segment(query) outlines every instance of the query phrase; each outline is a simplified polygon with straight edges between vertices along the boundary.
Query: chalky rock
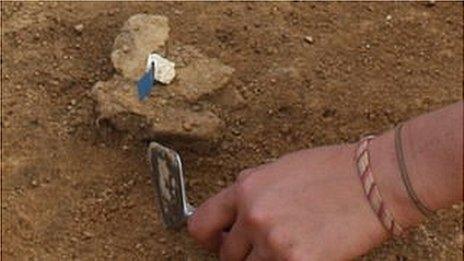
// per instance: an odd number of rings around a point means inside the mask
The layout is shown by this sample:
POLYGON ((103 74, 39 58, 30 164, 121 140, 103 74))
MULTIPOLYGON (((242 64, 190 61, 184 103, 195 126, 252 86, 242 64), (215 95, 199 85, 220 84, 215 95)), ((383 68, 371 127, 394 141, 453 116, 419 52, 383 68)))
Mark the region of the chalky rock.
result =
POLYGON ((145 71, 146 67, 146 60, 149 54, 154 52, 163 53, 167 41, 169 36, 169 30, 168 20, 166 17, 157 15, 138 14, 129 18, 122 27, 121 32, 116 38, 113 47, 113 51, 111 54, 111 58, 115 68, 126 78, 127 78, 136 82, 145 71))
POLYGON ((104 82, 102 81, 97 83, 92 90, 92 95, 97 103, 97 110, 101 119, 107 119, 119 130, 131 133, 142 139, 157 139, 161 137, 172 137, 174 136, 199 140, 212 140, 216 138, 223 126, 223 122, 214 114, 208 111, 198 112, 194 112, 177 105, 176 102, 170 103, 166 100, 170 98, 164 93, 151 97, 145 102, 140 102, 137 98, 133 82, 116 75, 111 80, 104 82))
POLYGON ((225 65, 216 59, 205 58, 201 58, 193 61, 184 68, 179 69, 179 80, 171 85, 169 88, 175 93, 189 102, 193 102, 208 94, 212 94, 221 89, 222 89, 229 80, 235 69, 225 65))
POLYGON ((215 141, 219 137, 224 126, 223 121, 207 108, 237 106, 245 101, 240 94, 229 84, 234 72, 233 68, 224 64, 216 59, 207 57, 194 47, 170 40, 169 54, 161 52, 168 39, 169 28, 167 24, 167 18, 154 15, 134 15, 124 25, 121 33, 115 40, 112 56, 113 66, 119 70, 110 80, 97 82, 93 88, 91 94, 96 103, 96 109, 99 114, 99 120, 105 119, 118 129, 132 133, 134 137, 141 139, 158 140, 164 137, 187 138, 185 139, 215 141), (155 76, 166 85, 158 84, 154 86, 148 99, 141 101, 137 98, 136 82, 146 69, 148 55, 156 52, 168 59, 164 65, 157 64, 165 72, 156 72, 155 76), (201 102, 202 106, 197 105, 201 102))
POLYGON ((150 54, 149 58, 147 60, 147 66, 145 67, 149 68, 150 67, 152 62, 155 62, 154 78, 159 82, 163 83, 164 84, 169 84, 174 79, 175 75, 175 63, 174 63, 163 57, 157 54, 150 54))

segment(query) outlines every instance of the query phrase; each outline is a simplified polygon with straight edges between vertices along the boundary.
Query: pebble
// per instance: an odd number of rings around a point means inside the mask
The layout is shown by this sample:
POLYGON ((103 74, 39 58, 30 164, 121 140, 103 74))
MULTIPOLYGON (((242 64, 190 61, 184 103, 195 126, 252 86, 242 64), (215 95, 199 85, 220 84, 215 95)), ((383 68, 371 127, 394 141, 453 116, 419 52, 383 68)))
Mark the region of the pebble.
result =
POLYGON ((290 127, 287 125, 283 125, 281 129, 281 132, 284 134, 288 134, 290 131, 290 127))
POLYGON ((221 145, 221 149, 227 151, 230 147, 228 142, 223 142, 221 145))
POLYGON ((387 21, 389 21, 393 18, 392 17, 391 15, 387 15, 386 18, 387 21))
POLYGON ((163 243, 165 243, 167 241, 165 237, 162 237, 158 239, 158 242, 163 243))
POLYGON ((175 246, 174 249, 175 252, 178 253, 179 253, 183 252, 181 247, 179 246, 175 246))
POLYGON ((163 99, 161 99, 160 98, 159 103, 161 106, 165 106, 167 104, 167 100, 163 99))
POLYGON ((201 110, 201 106, 197 104, 196 104, 192 106, 192 110, 196 112, 200 111, 201 110))
POLYGON ((278 53, 278 52, 275 48, 271 47, 268 47, 266 50, 269 55, 278 53))
POLYGON ((131 49, 126 45, 123 45, 122 48, 123 52, 126 53, 131 49))
POLYGON ((93 237, 95 235, 93 233, 86 231, 83 232, 84 239, 89 239, 93 237))
POLYGON ((313 44, 314 42, 314 40, 312 36, 306 36, 304 39, 304 41, 310 44, 313 44))
POLYGON ((74 26, 74 28, 77 32, 81 33, 83 31, 84 27, 84 25, 82 24, 78 24, 74 26))
POLYGON ((225 182, 222 180, 218 180, 217 183, 218 186, 223 187, 225 186, 225 182))
POLYGON ((37 180, 33 180, 32 179, 31 184, 33 187, 37 187, 38 185, 38 184, 37 180))
POLYGON ((128 200, 128 201, 123 203, 123 208, 129 209, 134 207, 135 205, 136 204, 132 201, 128 200))
POLYGON ((462 246, 464 239, 464 235, 461 233, 457 235, 455 239, 456 244, 462 246))
POLYGON ((129 150, 129 146, 125 145, 124 146, 123 144, 122 149, 126 151, 129 150))
POLYGON ((70 104, 74 106, 75 104, 76 106, 77 101, 74 99, 73 98, 70 102, 70 104))
POLYGON ((189 122, 184 122, 182 126, 185 131, 191 131, 193 127, 191 123, 189 122))

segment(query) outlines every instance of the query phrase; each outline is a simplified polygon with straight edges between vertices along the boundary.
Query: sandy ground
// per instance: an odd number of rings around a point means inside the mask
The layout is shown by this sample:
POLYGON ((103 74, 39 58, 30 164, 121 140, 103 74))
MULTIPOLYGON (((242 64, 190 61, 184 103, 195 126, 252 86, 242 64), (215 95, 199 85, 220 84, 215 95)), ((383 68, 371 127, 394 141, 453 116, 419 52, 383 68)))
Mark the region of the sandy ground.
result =
MULTIPOLYGON (((231 85, 243 95, 247 104, 239 108, 219 107, 216 112, 226 124, 220 143, 202 148, 187 142, 175 145, 185 160, 190 200, 198 204, 231 182, 240 170, 297 149, 357 140, 363 134, 381 132, 401 121, 462 99, 463 75, 463 3, 438 3, 432 6, 421 3, 236 3, 13 3, 1 2, 2 154, 1 168, 2 186, 2 230, 1 255, 4 260, 117 259, 143 259, 202 260, 216 257, 200 250, 184 231, 177 232, 165 231, 159 220, 145 160, 145 144, 108 126, 96 126, 95 105, 88 93, 96 81, 108 79, 115 71, 109 58, 114 39, 123 23, 132 15, 138 13, 162 14, 170 18, 171 39, 193 45, 209 56, 217 58, 236 69, 231 85), (308 36, 314 38, 311 44, 303 39, 308 36), (83 25, 81 32, 74 28, 79 24, 83 25)), ((462 206, 455 206, 420 227, 406 239, 390 241, 367 255, 366 259, 462 260, 462 206)))

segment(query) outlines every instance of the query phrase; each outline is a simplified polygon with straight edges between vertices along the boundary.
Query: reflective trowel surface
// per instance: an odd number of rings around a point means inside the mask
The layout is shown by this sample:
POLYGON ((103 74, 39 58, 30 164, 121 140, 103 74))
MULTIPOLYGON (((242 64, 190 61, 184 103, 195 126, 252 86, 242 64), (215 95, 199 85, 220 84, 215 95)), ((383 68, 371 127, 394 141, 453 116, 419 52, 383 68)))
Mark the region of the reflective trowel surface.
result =
POLYGON ((185 223, 189 216, 193 214, 194 208, 187 202, 181 158, 178 153, 155 142, 150 142, 148 149, 148 158, 151 170, 151 174, 158 200, 158 204, 162 218, 166 227, 176 229, 182 227, 185 223))

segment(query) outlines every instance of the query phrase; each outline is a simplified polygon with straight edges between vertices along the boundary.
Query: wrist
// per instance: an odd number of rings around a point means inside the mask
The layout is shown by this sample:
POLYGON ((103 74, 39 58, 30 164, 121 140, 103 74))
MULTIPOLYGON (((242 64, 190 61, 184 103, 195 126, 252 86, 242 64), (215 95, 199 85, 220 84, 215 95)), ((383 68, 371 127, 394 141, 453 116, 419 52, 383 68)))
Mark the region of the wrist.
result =
POLYGON ((404 228, 407 228, 416 225, 423 217, 412 201, 407 191, 400 174, 398 161, 395 148, 394 139, 394 131, 390 131, 372 140, 370 148, 371 158, 371 164, 374 178, 385 202, 387 208, 389 208, 393 215, 396 222, 404 228))
MULTIPOLYGON (((438 124, 432 131, 426 127, 431 125, 426 117, 420 117, 414 120, 409 124, 404 126, 402 134, 403 138, 403 148, 405 156, 405 160, 411 182, 415 189, 416 193, 423 203, 430 209, 435 210, 448 207, 462 200, 462 186, 463 182, 462 157, 462 114, 460 118, 461 124, 457 124, 461 129, 454 127, 446 126, 446 124, 438 124)), ((437 111, 437 113, 442 114, 447 111, 437 111)), ((454 120, 459 123, 459 118, 454 120)), ((445 114, 440 117, 446 118, 445 114)))

